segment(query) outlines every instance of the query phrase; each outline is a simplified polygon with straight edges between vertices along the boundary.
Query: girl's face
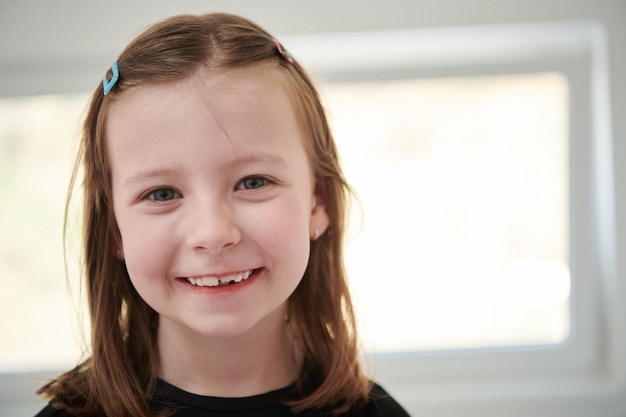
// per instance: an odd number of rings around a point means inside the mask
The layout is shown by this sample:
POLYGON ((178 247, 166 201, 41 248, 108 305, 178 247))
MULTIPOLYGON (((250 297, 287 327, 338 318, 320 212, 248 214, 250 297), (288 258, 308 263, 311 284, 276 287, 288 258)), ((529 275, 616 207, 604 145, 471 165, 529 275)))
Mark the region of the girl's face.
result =
POLYGON ((303 137, 279 72, 274 69, 256 69, 210 76, 200 76, 167 85, 145 86, 125 92, 111 107, 106 126, 108 153, 111 168, 114 211, 123 242, 120 251, 132 282, 139 294, 160 316, 160 333, 225 338, 275 325, 284 315, 286 301, 301 280, 308 261, 311 236, 316 229, 321 233, 327 228, 329 220, 303 145, 303 137))

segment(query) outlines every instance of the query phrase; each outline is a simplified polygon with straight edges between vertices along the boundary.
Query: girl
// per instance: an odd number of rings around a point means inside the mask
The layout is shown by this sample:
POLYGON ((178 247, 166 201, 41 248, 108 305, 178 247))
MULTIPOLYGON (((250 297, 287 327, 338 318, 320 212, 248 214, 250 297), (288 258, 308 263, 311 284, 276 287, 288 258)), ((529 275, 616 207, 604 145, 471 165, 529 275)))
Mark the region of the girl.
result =
POLYGON ((248 20, 224 13, 199 16, 177 16, 152 26, 127 46, 93 95, 85 122, 78 165, 84 169, 84 269, 92 330, 90 358, 38 390, 52 402, 37 416, 106 416, 110 417, 187 416, 286 416, 303 415, 408 416, 383 389, 367 380, 359 364, 354 317, 343 266, 342 251, 347 190, 330 130, 316 90, 306 72, 272 36, 248 20))

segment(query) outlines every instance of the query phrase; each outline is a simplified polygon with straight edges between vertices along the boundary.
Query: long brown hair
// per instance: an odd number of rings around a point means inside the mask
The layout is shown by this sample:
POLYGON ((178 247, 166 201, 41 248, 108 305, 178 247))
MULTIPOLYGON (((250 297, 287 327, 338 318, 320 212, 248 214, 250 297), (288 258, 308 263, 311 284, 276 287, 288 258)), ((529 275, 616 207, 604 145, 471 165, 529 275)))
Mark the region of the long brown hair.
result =
POLYGON ((322 409, 339 414, 366 403, 370 385, 359 364, 356 326, 343 264, 343 243, 349 189, 341 170, 335 145, 317 90, 310 78, 297 61, 284 57, 270 34, 249 20, 228 14, 216 13, 198 16, 186 15, 173 17, 151 26, 128 45, 118 58, 119 80, 105 97, 101 84, 94 91, 84 123, 79 154, 70 189, 70 197, 81 166, 84 174, 84 255, 83 270, 91 324, 91 355, 85 362, 42 387, 38 392, 76 416, 147 417, 154 414, 148 402, 155 389, 159 367, 156 340, 159 315, 147 305, 133 288, 124 265, 116 254, 120 238, 112 206, 110 168, 107 160, 105 122, 111 104, 128 88, 175 82, 189 77, 202 70, 225 71, 261 64, 272 65, 281 71, 305 139, 305 147, 315 175, 325 188, 330 226, 328 231, 312 243, 309 263, 300 284, 288 300, 289 328, 303 356, 303 362, 296 384, 299 393, 289 404, 294 412, 310 409, 322 409))

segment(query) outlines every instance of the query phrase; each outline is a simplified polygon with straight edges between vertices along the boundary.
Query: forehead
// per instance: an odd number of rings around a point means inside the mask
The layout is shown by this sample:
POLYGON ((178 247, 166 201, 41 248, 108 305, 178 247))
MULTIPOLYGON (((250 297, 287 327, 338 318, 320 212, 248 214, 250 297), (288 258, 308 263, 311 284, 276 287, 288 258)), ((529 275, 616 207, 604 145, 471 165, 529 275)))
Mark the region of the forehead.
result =
POLYGON ((248 68, 224 71, 217 71, 201 70, 189 77, 181 80, 160 84, 147 84, 134 87, 120 94, 110 106, 107 119, 129 111, 147 110, 149 106, 156 107, 164 107, 178 105, 192 98, 204 103, 208 110, 227 113, 234 107, 248 107, 252 109, 265 101, 287 104, 291 107, 286 78, 278 68, 274 68, 267 65, 257 65, 248 68))
POLYGON ((186 79, 169 83, 134 87, 118 95, 108 110, 105 122, 106 140, 130 130, 143 129, 158 125, 161 119, 178 111, 188 118, 196 116, 210 118, 225 127, 235 128, 267 122, 279 122, 285 124, 298 124, 287 85, 287 79, 280 69, 266 65, 257 65, 248 68, 221 72, 203 70, 186 79))
POLYGON ((304 139, 285 84, 286 80, 278 68, 257 67, 220 73, 201 72, 185 80, 165 84, 140 86, 126 91, 117 96, 110 108, 105 127, 108 153, 111 168, 119 167, 122 161, 132 157, 128 153, 141 153, 142 157, 163 157, 161 149, 171 149, 176 155, 184 144, 201 144, 207 152, 214 153, 221 149, 230 149, 236 153, 259 152, 267 148, 283 148, 302 147, 304 139))

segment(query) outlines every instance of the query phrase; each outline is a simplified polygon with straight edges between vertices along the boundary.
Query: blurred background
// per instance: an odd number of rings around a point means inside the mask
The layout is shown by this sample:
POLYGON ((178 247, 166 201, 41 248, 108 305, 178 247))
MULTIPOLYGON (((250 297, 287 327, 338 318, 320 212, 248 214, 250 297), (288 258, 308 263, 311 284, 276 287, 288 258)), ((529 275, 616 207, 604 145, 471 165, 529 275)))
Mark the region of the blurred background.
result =
POLYGON ((622 321, 626 282, 624 209, 626 202, 626 121, 621 117, 626 107, 626 1, 620 0, 496 0, 278 1, 135 1, 121 2, 0 0, 0 283, 0 416, 34 415, 44 404, 33 393, 47 378, 75 365, 85 352, 76 266, 79 230, 76 207, 70 213, 67 267, 64 263, 63 220, 66 193, 87 99, 121 49, 150 23, 173 14, 224 11, 246 16, 271 31, 316 78, 333 127, 345 172, 356 193, 347 248, 348 270, 356 303, 365 361, 371 373, 415 416, 605 416, 626 416, 626 328, 622 321))

